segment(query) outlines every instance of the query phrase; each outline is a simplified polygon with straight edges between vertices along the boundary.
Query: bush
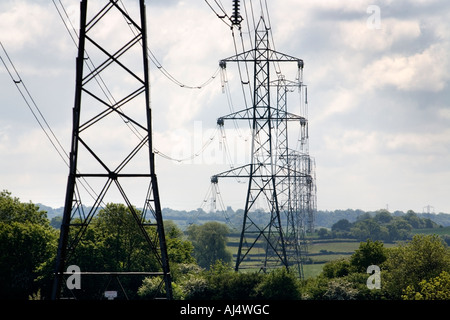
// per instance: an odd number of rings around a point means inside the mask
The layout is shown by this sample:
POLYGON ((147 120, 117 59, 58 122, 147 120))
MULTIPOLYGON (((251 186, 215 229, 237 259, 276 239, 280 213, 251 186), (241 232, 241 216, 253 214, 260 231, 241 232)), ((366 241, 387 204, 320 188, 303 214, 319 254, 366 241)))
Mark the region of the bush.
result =
POLYGON ((371 265, 381 265, 386 259, 386 251, 383 246, 383 243, 379 241, 372 242, 370 239, 365 242, 361 242, 359 247, 351 257, 350 263, 355 268, 357 272, 366 272, 367 268, 371 265))
POLYGON ((297 300, 301 298, 299 281, 293 273, 289 272, 284 268, 280 268, 273 271, 265 275, 264 279, 256 289, 259 298, 265 299, 280 300, 297 300))
POLYGON ((324 266, 322 271, 322 275, 329 279, 347 276, 351 271, 351 265, 348 259, 338 259, 333 261, 327 262, 324 266))
POLYGON ((359 294, 358 290, 353 287, 352 283, 345 279, 341 279, 333 279, 328 282, 327 289, 323 296, 323 300, 356 300, 359 294))
POLYGON ((415 290, 413 286, 409 286, 404 290, 404 294, 401 296, 405 300, 450 300, 450 274, 444 270, 439 276, 428 280, 424 280, 419 283, 419 289, 415 290))
POLYGON ((420 284, 423 280, 427 281, 432 278, 440 275, 442 271, 450 272, 450 252, 438 235, 415 235, 412 240, 406 244, 388 250, 387 259, 383 265, 385 270, 383 279, 385 288, 388 292, 390 298, 396 299, 400 299, 404 289, 410 287, 417 292, 420 290, 420 284))

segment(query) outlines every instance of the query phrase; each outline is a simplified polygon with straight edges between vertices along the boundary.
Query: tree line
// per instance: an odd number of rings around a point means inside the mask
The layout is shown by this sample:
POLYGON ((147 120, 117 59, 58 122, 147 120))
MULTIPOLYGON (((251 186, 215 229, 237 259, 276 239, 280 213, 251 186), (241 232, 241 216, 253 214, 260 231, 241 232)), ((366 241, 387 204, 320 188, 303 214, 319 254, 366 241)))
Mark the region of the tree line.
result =
POLYGON ((400 240, 406 240, 412 238, 412 229, 429 229, 442 227, 428 218, 420 218, 414 211, 410 210, 404 215, 398 216, 394 216, 386 210, 379 210, 373 215, 366 213, 359 215, 354 223, 346 219, 341 219, 332 225, 330 230, 321 227, 318 231, 319 238, 350 238, 362 241, 368 239, 385 241, 386 242, 392 242, 400 240))
MULTIPOLYGON (((166 240, 172 275, 174 298, 187 300, 202 299, 370 299, 450 299, 450 254, 448 246, 437 236, 416 235, 410 241, 393 248, 385 248, 382 241, 365 240, 360 243, 360 247, 350 258, 337 260, 327 263, 319 276, 302 281, 284 268, 267 273, 253 271, 236 273, 230 266, 232 256, 226 249, 228 227, 222 223, 210 222, 200 225, 192 225, 184 233, 172 221, 165 221, 166 240), (370 265, 378 265, 381 270, 381 289, 371 291, 366 284, 369 275, 366 269, 370 265)), ((49 299, 59 231, 52 226, 45 213, 35 204, 22 202, 4 190, 0 195, 0 284, 0 299, 49 299)), ((145 271, 158 269, 157 261, 149 257, 144 239, 138 231, 129 209, 124 205, 111 203, 102 208, 93 219, 82 241, 68 263, 78 265, 82 271, 145 271)), ((102 294, 105 289, 118 289, 120 299, 150 299, 162 294, 160 288, 161 280, 156 277, 136 277, 130 276, 117 279, 86 276, 82 280, 81 289, 76 292, 77 299, 104 298, 102 294)))

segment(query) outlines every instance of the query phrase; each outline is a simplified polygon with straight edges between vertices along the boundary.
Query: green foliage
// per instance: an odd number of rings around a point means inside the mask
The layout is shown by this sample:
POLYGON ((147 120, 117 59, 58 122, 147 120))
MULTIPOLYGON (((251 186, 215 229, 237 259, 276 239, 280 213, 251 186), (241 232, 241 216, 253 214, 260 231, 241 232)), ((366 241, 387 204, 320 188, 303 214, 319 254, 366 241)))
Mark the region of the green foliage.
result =
MULTIPOLYGON (((155 270, 158 268, 158 264, 151 250, 130 209, 126 205, 109 203, 92 220, 86 232, 83 237, 83 241, 79 243, 75 251, 73 258, 69 263, 77 265, 83 270, 90 271, 138 271, 155 270)), ((154 238, 155 230, 149 227, 147 231, 153 239, 154 238)), ((71 232, 77 232, 74 228, 71 232)))
POLYGON ((438 235, 415 235, 410 242, 388 250, 387 259, 384 264, 385 272, 383 277, 384 285, 391 298, 400 299, 403 290, 410 286, 413 290, 420 291, 419 283, 424 280, 428 280, 439 275, 443 271, 450 272, 450 253, 447 246, 443 242, 438 235))
POLYGON ((326 291, 323 293, 322 298, 324 300, 356 300, 359 294, 358 290, 354 288, 353 284, 344 278, 336 278, 330 280, 327 284, 326 291))
POLYGON ((342 219, 340 220, 334 224, 333 225, 331 229, 333 231, 350 231, 352 224, 346 219, 342 219))
POLYGON ((406 288, 402 297, 405 300, 450 300, 450 272, 442 271, 440 275, 434 278, 427 280, 422 280, 419 284, 419 288, 416 290, 411 284, 406 288))
POLYGON ((267 299, 300 299, 301 295, 300 290, 300 282, 293 274, 288 272, 283 268, 278 269, 266 274, 257 272, 236 272, 227 264, 219 260, 209 269, 202 272, 187 273, 181 276, 177 276, 176 282, 179 286, 181 290, 183 299, 190 300, 244 300, 267 299))
POLYGON ((308 292, 303 295, 317 299, 399 299, 403 296, 409 299, 418 298, 420 294, 424 297, 432 296, 431 292, 439 292, 445 288, 446 276, 443 283, 436 279, 431 282, 431 278, 439 276, 443 271, 450 272, 450 253, 447 247, 437 235, 415 235, 412 240, 397 247, 385 249, 382 242, 369 240, 365 242, 361 242, 359 247, 349 259, 342 259, 329 262, 324 267, 322 273, 315 281, 316 288, 308 288, 308 292), (381 269, 381 290, 369 290, 365 284, 369 276, 366 272, 369 265, 378 265, 381 269))
POLYGON ((374 219, 375 221, 381 224, 386 224, 390 223, 393 219, 393 218, 390 213, 386 210, 380 210, 375 214, 374 219))
POLYGON ((30 296, 35 296, 39 290, 43 296, 49 296, 49 288, 48 283, 50 275, 48 271, 48 267, 53 261, 56 251, 57 232, 51 228, 44 212, 40 212, 38 207, 30 203, 21 203, 19 199, 11 197, 10 192, 2 191, 0 195, 0 299, 26 299, 30 296))
POLYGON ((369 239, 387 241, 391 242, 401 240, 406 240, 411 238, 411 233, 413 229, 438 228, 437 224, 433 222, 428 218, 419 218, 417 214, 410 210, 403 216, 393 216, 386 210, 378 210, 373 217, 370 213, 364 213, 359 215, 355 222, 351 223, 346 219, 342 219, 333 224, 331 228, 331 235, 323 232, 318 237, 325 238, 353 238, 362 241, 369 239))
POLYGON ((338 260, 331 261, 325 264, 322 271, 322 275, 329 279, 340 277, 348 276, 351 272, 351 265, 349 260, 347 259, 336 259, 338 260))
MULTIPOLYGON (((162 277, 147 277, 142 281, 142 285, 139 288, 137 292, 138 296, 142 299, 147 299, 151 300, 159 298, 166 298, 166 290, 164 280, 162 277)), ((174 282, 172 282, 172 292, 174 300, 180 300, 183 296, 181 288, 174 282)))
MULTIPOLYGON (((409 241, 394 248, 386 249, 380 240, 389 241, 411 238, 411 230, 438 227, 429 219, 420 218, 412 210, 402 216, 393 216, 384 209, 372 214, 360 214, 351 222, 343 218, 333 225, 330 231, 323 229, 319 235, 323 237, 350 236, 363 240, 351 257, 327 262, 319 276, 301 281, 283 268, 266 273, 252 272, 236 272, 230 267, 231 255, 226 249, 228 229, 224 224, 212 222, 199 226, 193 225, 188 228, 188 241, 180 229, 172 221, 165 221, 165 231, 172 276, 174 298, 190 300, 201 299, 284 299, 450 299, 450 252, 444 241, 437 235, 416 235, 409 241), (366 272, 368 265, 378 265, 381 269, 381 290, 370 290, 365 283, 370 275, 366 272)), ((4 190, 0 195, 0 299, 47 299, 50 293, 58 233, 50 224, 45 213, 32 203, 23 203, 4 190)), ((84 271, 139 271, 158 270, 159 266, 142 233, 142 229, 136 224, 133 210, 121 204, 108 204, 92 220, 76 250, 68 264, 76 264, 84 271)), ((119 282, 127 291, 128 299, 164 297, 164 285, 161 278, 150 277, 145 279, 123 277, 119 282)), ((105 279, 99 281, 83 277, 81 296, 91 297, 92 291, 100 295, 105 288, 105 279)), ((155 227, 147 226, 146 230, 151 238, 157 239, 155 227)), ((76 231, 72 228, 70 237, 76 231)), ((54 225, 59 224, 56 218, 54 225)))
POLYGON ((196 264, 193 263, 189 264, 176 264, 172 267, 171 271, 173 276, 172 279, 178 286, 180 288, 180 292, 179 299, 188 300, 192 300, 205 299, 209 291, 208 284, 203 272, 203 269, 196 264))
POLYGON ((289 272, 284 268, 279 268, 265 275, 263 279, 256 289, 257 294, 258 298, 273 300, 297 300, 301 298, 300 287, 299 281, 296 277, 293 272, 289 272))
POLYGON ((228 227, 224 224, 216 222, 208 222, 200 226, 196 225, 191 225, 187 230, 188 236, 194 247, 193 255, 200 266, 207 269, 218 260, 230 263, 232 256, 230 252, 228 252, 226 247, 227 243, 227 236, 229 232, 228 227))
POLYGON ((256 294, 254 290, 256 286, 259 282, 258 278, 260 274, 256 273, 247 273, 249 274, 235 272, 228 264, 218 259, 205 274, 208 285, 208 290, 206 299, 219 300, 246 299, 254 299, 256 294))
POLYGON ((381 265, 386 259, 386 250, 385 250, 382 242, 378 241, 373 242, 370 239, 365 242, 361 242, 359 247, 351 257, 350 264, 355 268, 356 272, 366 272, 367 268, 371 265, 381 265))
POLYGON ((19 198, 12 197, 10 192, 5 190, 0 193, 0 221, 6 223, 14 222, 25 223, 30 223, 39 225, 47 227, 49 223, 47 219, 46 211, 39 211, 39 207, 31 203, 21 203, 19 198))

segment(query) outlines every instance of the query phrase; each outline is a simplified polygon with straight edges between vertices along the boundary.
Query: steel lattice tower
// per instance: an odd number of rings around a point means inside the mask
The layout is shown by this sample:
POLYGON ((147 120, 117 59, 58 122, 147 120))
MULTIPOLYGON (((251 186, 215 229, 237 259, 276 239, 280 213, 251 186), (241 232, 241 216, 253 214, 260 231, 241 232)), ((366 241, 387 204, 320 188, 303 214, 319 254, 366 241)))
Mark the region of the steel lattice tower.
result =
MULTIPOLYGON (((56 274, 53 288, 52 299, 58 299, 61 293, 66 265, 80 243, 94 215, 108 202, 123 202, 131 213, 148 246, 147 250, 158 261, 158 269, 147 272, 115 272, 118 270, 108 270, 116 276, 122 273, 130 275, 137 274, 163 277, 161 287, 165 286, 167 299, 172 299, 171 280, 155 166, 155 161, 152 146, 152 120, 150 102, 145 1, 140 0, 138 6, 133 6, 134 14, 130 14, 123 6, 122 1, 103 1, 103 7, 96 7, 102 4, 97 1, 91 4, 97 9, 88 10, 88 0, 81 0, 80 28, 78 54, 76 62, 76 86, 73 113, 73 127, 70 156, 70 170, 67 184, 65 205, 56 260, 56 274), (114 27, 127 32, 127 39, 122 35, 117 35, 122 43, 118 46, 104 35, 104 31, 114 27), (122 153, 117 149, 112 153, 107 151, 106 144, 110 148, 123 143, 129 150, 122 153), (135 205, 142 209, 136 209, 135 205)), ((82 270, 82 275, 99 273, 82 270)))
POLYGON ((315 208, 315 186, 312 163, 307 146, 308 136, 308 122, 306 117, 287 112, 287 93, 293 88, 301 90, 305 87, 302 82, 303 60, 272 50, 269 41, 269 31, 265 19, 261 17, 255 29, 254 45, 252 49, 220 61, 220 66, 225 69, 228 63, 250 63, 253 67, 253 89, 252 106, 242 110, 219 118, 217 122, 223 127, 225 120, 246 120, 250 123, 252 134, 251 159, 250 163, 215 175, 211 178, 211 183, 217 183, 218 179, 228 177, 249 179, 239 246, 234 270, 256 267, 263 271, 275 268, 293 266, 298 269, 299 277, 303 276, 302 265, 305 248, 304 236, 307 228, 311 229, 315 208), (288 121, 300 124, 301 147, 295 150, 289 148, 288 138, 288 121), (273 65, 282 63, 294 63, 298 69, 298 79, 289 82, 280 72, 274 72, 273 65), (256 265, 246 261, 251 253, 259 249, 264 255, 256 265), (257 203, 264 204, 265 210, 256 210, 257 203))

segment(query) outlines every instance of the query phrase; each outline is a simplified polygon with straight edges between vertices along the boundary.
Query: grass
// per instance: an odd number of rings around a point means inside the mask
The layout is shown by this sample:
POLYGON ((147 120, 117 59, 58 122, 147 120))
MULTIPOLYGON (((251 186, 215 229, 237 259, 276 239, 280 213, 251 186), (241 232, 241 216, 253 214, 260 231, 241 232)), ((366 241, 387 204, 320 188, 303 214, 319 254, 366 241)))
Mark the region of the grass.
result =
POLYGON ((359 242, 350 240, 346 241, 348 242, 336 242, 332 241, 326 242, 313 242, 312 245, 308 246, 308 252, 311 254, 323 252, 354 252, 359 246, 359 242))
MULTIPOLYGON (((348 257, 359 247, 359 242, 351 239, 334 239, 330 240, 313 240, 308 246, 308 257, 312 263, 302 265, 305 278, 316 277, 322 270, 325 263, 336 259, 348 257)), ((228 238, 228 251, 234 255, 233 262, 235 260, 239 244, 239 237, 235 235, 230 235, 228 238)), ((261 259, 264 255, 265 250, 260 247, 256 247, 248 254, 248 258, 255 260, 261 259)), ((245 261, 240 265, 243 267, 254 265, 255 261, 245 261)))
POLYGON ((443 235, 449 235, 450 237, 450 226, 446 226, 448 227, 439 228, 421 229, 413 229, 412 232, 414 234, 424 234, 428 235, 432 234, 443 235))
POLYGON ((322 263, 320 264, 307 264, 303 265, 304 278, 306 279, 311 278, 317 277, 322 271, 324 264, 322 263))
MULTIPOLYGON (((312 278, 320 274, 324 266, 327 262, 343 258, 349 258, 359 247, 360 241, 352 239, 315 239, 309 241, 307 258, 311 263, 303 264, 303 270, 305 279, 312 278)), ((256 246, 247 256, 251 261, 244 261, 241 265, 243 268, 250 267, 247 271, 256 271, 256 269, 252 268, 258 260, 262 259, 265 251, 263 247, 256 246)), ((237 254, 239 242, 239 237, 232 235, 228 238, 228 249, 233 255, 233 262, 234 262, 237 254)), ((442 232, 450 232, 450 227, 446 228, 432 229, 434 231, 439 230, 442 232)), ((384 243, 385 248, 396 246, 396 243, 384 243)))

